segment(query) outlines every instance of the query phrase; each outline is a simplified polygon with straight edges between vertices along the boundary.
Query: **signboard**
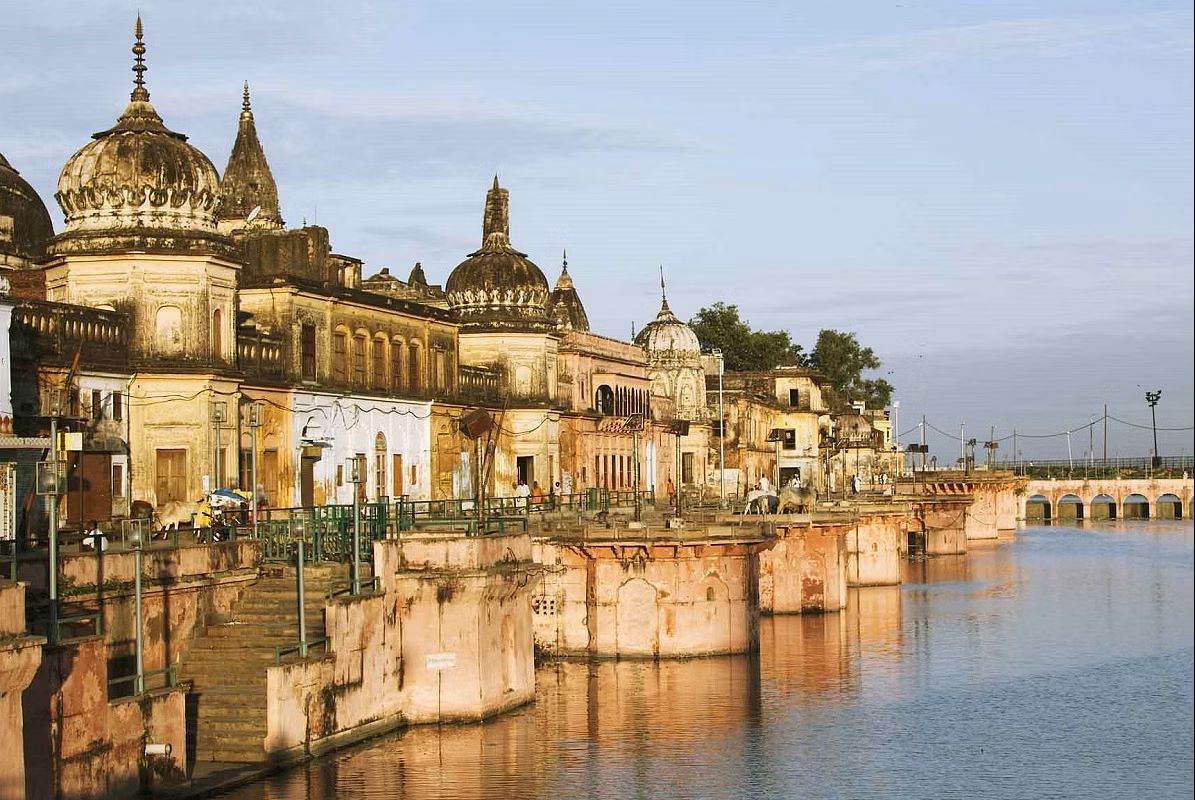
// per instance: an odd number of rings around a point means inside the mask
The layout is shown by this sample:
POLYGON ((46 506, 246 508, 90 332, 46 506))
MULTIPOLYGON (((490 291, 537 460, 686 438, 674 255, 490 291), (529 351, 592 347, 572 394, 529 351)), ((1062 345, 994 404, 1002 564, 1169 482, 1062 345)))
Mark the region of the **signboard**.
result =
POLYGON ((444 652, 442 653, 434 653, 426 655, 426 668, 433 671, 441 671, 454 668, 456 665, 456 652, 444 652))

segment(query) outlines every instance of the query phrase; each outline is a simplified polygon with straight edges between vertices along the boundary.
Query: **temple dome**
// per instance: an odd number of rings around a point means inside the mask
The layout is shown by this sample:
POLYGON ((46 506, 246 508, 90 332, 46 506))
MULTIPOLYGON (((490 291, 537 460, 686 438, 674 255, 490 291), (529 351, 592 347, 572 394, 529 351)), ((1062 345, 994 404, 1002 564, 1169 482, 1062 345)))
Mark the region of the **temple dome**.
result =
POLYGON ((483 224, 483 245, 452 271, 444 287, 448 304, 466 327, 519 330, 541 330, 551 327, 545 311, 549 293, 547 280, 541 270, 522 253, 512 247, 509 241, 508 210, 508 192, 500 187, 495 176, 493 187, 488 192, 483 224))
POLYGON ((665 297, 657 317, 635 336, 635 343, 651 353, 699 354, 701 348, 699 340, 695 332, 671 311, 665 297))
POLYGON ((140 17, 135 27, 135 87, 127 106, 113 127, 93 135, 93 141, 79 149, 66 163, 61 172, 55 196, 66 217, 65 235, 130 231, 214 232, 220 180, 216 169, 208 157, 187 142, 187 136, 169 130, 149 101, 149 94, 144 85, 144 51, 140 17))
POLYGON ((21 267, 41 258, 47 244, 54 234, 51 218, 44 203, 33 188, 0 153, 0 266, 21 267))
POLYGON ((564 255, 561 274, 547 302, 546 311, 549 318, 554 320, 558 329, 588 332, 590 328, 587 316, 571 277, 568 272, 567 255, 564 255))

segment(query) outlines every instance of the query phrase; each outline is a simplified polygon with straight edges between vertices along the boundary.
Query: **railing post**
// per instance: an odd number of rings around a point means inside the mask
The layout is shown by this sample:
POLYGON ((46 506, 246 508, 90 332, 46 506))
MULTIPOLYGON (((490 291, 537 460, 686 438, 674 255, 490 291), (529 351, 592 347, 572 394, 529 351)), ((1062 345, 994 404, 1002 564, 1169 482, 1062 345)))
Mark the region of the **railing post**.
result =
POLYGON ((301 522, 298 528, 300 534, 297 541, 297 567, 296 571, 299 633, 299 653, 301 658, 307 658, 306 620, 305 605, 304 550, 303 531, 304 527, 301 522))

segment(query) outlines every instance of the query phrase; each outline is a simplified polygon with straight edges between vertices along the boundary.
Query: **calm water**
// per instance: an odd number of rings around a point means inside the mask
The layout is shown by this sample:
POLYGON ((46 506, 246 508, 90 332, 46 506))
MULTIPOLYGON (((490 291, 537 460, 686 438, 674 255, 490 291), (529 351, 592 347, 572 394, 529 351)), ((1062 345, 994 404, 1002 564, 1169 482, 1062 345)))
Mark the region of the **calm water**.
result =
POLYGON ((909 565, 904 586, 853 591, 847 613, 821 616, 764 618, 760 655, 662 663, 561 664, 540 669, 537 703, 486 725, 415 729, 385 737, 225 795, 236 800, 324 800, 332 798, 824 798, 1190 798, 1193 794, 1193 529, 1190 521, 1025 529, 1012 541, 977 545, 969 555, 909 565))

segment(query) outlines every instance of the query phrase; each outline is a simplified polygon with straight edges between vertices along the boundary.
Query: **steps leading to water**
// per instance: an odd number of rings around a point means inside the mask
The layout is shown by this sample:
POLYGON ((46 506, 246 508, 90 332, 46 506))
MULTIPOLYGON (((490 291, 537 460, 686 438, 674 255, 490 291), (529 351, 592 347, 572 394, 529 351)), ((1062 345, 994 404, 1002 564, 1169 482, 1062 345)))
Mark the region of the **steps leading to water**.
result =
MULTIPOLYGON (((194 641, 180 664, 180 678, 191 682, 195 711, 188 719, 188 740, 195 742, 195 761, 259 762, 265 759, 264 742, 267 731, 267 668, 275 662, 275 647, 295 645, 299 639, 295 573, 292 567, 270 567, 257 582, 245 590, 229 622, 207 627, 194 641)), ((343 581, 348 574, 346 565, 318 564, 305 568, 305 604, 307 641, 324 637, 324 609, 327 595, 334 582, 343 581)))

